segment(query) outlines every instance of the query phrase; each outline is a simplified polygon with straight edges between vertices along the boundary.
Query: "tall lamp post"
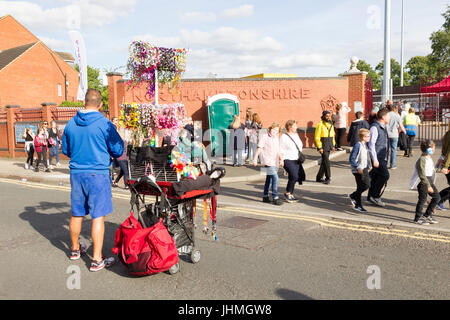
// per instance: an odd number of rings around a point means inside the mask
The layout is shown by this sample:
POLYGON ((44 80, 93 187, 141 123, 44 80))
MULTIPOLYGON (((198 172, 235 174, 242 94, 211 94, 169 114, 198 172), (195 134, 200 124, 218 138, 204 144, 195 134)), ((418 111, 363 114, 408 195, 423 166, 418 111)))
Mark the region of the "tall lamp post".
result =
POLYGON ((382 93, 382 103, 391 98, 390 85, 391 74, 390 39, 390 18, 391 0, 385 0, 385 18, 384 41, 384 66, 383 70, 382 93))
POLYGON ((403 73, 404 65, 404 45, 403 47, 404 39, 404 0, 402 0, 402 5, 401 24, 401 48, 400 61, 401 65, 400 76, 400 86, 403 87, 404 83, 404 77, 403 73))

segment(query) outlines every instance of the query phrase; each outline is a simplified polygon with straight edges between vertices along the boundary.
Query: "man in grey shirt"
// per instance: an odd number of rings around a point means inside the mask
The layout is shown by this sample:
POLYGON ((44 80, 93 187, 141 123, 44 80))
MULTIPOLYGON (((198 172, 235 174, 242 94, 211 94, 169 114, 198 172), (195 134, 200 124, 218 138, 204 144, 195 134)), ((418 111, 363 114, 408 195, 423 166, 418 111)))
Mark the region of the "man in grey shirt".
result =
POLYGON ((398 105, 389 105, 387 110, 390 110, 389 115, 389 122, 386 127, 388 135, 389 145, 388 157, 390 153, 390 169, 397 169, 396 164, 397 148, 399 136, 399 129, 406 134, 406 131, 402 123, 400 115, 398 113, 398 105))

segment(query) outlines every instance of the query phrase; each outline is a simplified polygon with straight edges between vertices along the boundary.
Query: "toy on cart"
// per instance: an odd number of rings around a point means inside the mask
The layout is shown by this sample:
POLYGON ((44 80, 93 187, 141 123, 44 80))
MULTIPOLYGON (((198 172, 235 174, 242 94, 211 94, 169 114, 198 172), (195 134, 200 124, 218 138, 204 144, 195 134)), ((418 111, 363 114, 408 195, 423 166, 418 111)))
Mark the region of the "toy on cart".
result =
MULTIPOLYGON (((208 200, 214 204, 213 225, 213 237, 217 238, 216 234, 215 219, 216 196, 220 189, 220 180, 225 174, 225 168, 215 168, 210 171, 205 171, 205 167, 201 165, 195 168, 195 180, 190 173, 182 174, 185 167, 177 166, 183 159, 182 155, 173 150, 173 145, 159 148, 148 147, 144 148, 134 148, 135 153, 130 159, 130 177, 128 183, 131 194, 131 200, 132 210, 137 213, 138 220, 144 228, 155 219, 161 219, 174 241, 179 254, 189 254, 193 263, 199 262, 201 255, 200 250, 196 247, 195 236, 195 222, 196 200, 201 199, 208 200), (148 196, 154 197, 154 201, 145 201, 148 196), (197 176, 197 170, 200 175, 197 176), (159 177, 158 181, 155 177, 159 177)), ((168 271, 174 273, 178 272, 178 264, 168 271)))

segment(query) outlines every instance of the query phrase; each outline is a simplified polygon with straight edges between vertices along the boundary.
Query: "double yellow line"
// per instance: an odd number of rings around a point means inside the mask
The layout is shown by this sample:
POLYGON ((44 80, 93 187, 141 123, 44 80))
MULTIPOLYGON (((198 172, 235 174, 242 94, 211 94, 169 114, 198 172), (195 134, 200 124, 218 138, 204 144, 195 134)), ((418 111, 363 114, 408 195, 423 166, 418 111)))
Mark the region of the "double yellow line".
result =
POLYGON ((275 213, 268 211, 253 209, 230 206, 221 206, 220 208, 230 212, 245 213, 257 216, 266 217, 271 217, 281 219, 285 219, 302 221, 306 221, 319 224, 320 225, 326 227, 363 232, 367 232, 388 235, 393 235, 406 238, 437 241, 439 242, 450 243, 450 236, 428 234, 399 229, 393 229, 386 227, 368 226, 370 225, 359 224, 337 221, 325 218, 302 216, 280 212, 275 213))
MULTIPOLYGON (((337 221, 327 218, 304 216, 281 212, 274 213, 270 211, 261 210, 227 205, 223 205, 219 208, 227 211, 264 217, 270 217, 280 219, 284 219, 310 222, 318 224, 325 227, 354 231, 374 233, 386 235, 391 235, 406 238, 422 240, 428 240, 446 243, 450 243, 450 237, 442 235, 428 234, 421 232, 415 232, 407 230, 375 226, 337 221)), ((70 186, 55 186, 39 183, 18 181, 9 179, 0 178, 0 182, 11 183, 27 187, 42 189, 64 191, 68 192, 71 190, 70 186)), ((112 198, 129 201, 130 197, 129 194, 122 194, 114 192, 112 198)), ((203 208, 202 202, 197 202, 198 208, 203 208)))

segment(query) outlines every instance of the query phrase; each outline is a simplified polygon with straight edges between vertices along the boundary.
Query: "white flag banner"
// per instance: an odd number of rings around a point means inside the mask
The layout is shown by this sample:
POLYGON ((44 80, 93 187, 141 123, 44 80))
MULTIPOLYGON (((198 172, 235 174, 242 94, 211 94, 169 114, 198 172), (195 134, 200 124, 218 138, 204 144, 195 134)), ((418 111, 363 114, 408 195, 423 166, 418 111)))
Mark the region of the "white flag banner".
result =
POLYGON ((69 33, 71 39, 74 45, 75 51, 75 57, 79 67, 79 86, 77 96, 77 100, 84 101, 86 92, 88 88, 87 69, 86 50, 84 40, 80 32, 71 30, 69 33))

